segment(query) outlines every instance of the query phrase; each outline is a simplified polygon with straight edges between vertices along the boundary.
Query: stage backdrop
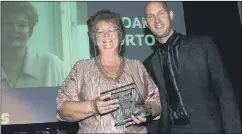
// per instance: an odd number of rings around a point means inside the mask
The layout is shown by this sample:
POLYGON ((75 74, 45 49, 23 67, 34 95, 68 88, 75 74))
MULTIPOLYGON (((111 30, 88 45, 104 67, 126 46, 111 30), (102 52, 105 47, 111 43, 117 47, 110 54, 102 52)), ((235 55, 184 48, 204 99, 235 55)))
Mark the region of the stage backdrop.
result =
MULTIPOLYGON (((88 59, 93 57, 90 52, 92 51, 92 47, 89 43, 89 39, 87 35, 87 27, 86 22, 89 16, 102 9, 108 9, 120 13, 121 17, 126 29, 126 34, 124 43, 125 47, 124 56, 142 61, 153 51, 151 47, 154 45, 155 39, 152 35, 145 33, 145 26, 142 20, 144 16, 144 12, 143 10, 145 2, 30 2, 36 8, 39 18, 32 35, 28 42, 27 46, 31 57, 24 59, 24 67, 25 71, 30 74, 24 76, 20 76, 20 79, 15 86, 10 86, 3 74, 4 70, 2 66, 1 79, 1 87, 2 91, 1 95, 2 103, 1 124, 21 124, 32 123, 53 122, 57 121, 55 116, 56 112, 56 94, 59 87, 70 71, 71 67, 79 60, 84 59, 88 59), (54 65, 51 66, 45 66, 48 64, 39 63, 36 59, 36 55, 43 55, 46 59, 54 65), (34 77, 30 76, 32 72, 34 77), (51 71, 54 67, 56 70, 51 71)), ((175 18, 173 23, 175 30, 186 35, 182 2, 167 2, 168 6, 175 12, 175 18)), ((2 62, 8 60, 2 58, 2 62)))

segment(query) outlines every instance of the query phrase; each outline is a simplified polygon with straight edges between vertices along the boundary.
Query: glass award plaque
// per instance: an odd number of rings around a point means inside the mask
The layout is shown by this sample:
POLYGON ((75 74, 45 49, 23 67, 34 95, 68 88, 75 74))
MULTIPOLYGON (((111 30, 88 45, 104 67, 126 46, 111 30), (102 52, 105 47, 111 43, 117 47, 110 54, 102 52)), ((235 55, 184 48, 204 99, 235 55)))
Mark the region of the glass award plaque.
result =
POLYGON ((128 122, 132 121, 131 115, 140 115, 144 117, 146 117, 150 115, 151 113, 151 108, 148 107, 144 105, 144 100, 141 95, 134 82, 114 89, 108 90, 110 91, 103 92, 100 94, 111 94, 111 98, 109 99, 118 99, 120 107, 116 110, 112 112, 112 114, 115 120, 115 126, 120 126, 125 124, 128 122))

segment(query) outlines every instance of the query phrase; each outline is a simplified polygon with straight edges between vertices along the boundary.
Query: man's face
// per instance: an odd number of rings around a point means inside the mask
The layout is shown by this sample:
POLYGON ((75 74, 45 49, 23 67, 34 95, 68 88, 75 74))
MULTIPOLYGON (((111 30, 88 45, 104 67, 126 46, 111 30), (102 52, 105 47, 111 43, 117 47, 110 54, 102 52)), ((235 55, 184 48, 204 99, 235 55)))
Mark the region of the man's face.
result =
POLYGON ((28 42, 30 29, 27 16, 21 13, 8 13, 10 14, 2 17, 1 30, 2 43, 1 43, 3 48, 12 48, 12 49, 16 48, 20 48, 25 47, 27 40, 28 42))
POLYGON ((165 4, 166 3, 160 2, 148 2, 145 9, 145 18, 146 18, 144 23, 146 24, 146 25, 153 33, 157 38, 163 38, 169 36, 169 34, 172 30, 171 26, 171 22, 173 18, 173 13, 172 11, 168 11, 168 9, 165 4))

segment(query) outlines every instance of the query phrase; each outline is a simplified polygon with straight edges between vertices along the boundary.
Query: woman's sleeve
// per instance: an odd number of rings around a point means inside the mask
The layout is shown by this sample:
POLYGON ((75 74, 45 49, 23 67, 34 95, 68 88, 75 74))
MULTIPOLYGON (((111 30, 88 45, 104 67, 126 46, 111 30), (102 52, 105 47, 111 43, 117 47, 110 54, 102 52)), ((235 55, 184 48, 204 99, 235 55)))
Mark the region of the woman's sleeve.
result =
POLYGON ((58 120, 62 120, 59 115, 59 110, 64 102, 67 101, 80 101, 79 95, 80 93, 80 87, 81 83, 82 83, 79 77, 80 77, 84 75, 81 75, 82 71, 80 67, 80 64, 81 60, 74 65, 66 79, 65 79, 63 83, 58 91, 56 99, 57 104, 56 109, 57 107, 57 118, 58 120), (78 77, 76 76, 80 76, 78 77))
POLYGON ((155 120, 158 119, 159 119, 161 110, 160 97, 159 91, 158 88, 148 73, 144 66, 140 61, 138 67, 140 71, 139 71, 141 76, 140 77, 144 80, 142 80, 144 84, 145 89, 149 90, 148 91, 148 94, 145 100, 145 103, 152 108, 152 114, 154 118, 155 116, 155 120))

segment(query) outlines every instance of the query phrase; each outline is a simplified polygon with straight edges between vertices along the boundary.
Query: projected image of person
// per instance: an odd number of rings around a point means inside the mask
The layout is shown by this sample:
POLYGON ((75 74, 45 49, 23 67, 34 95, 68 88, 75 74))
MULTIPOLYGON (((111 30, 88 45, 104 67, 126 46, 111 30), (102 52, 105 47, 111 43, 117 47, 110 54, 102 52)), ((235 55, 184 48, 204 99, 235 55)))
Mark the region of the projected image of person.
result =
POLYGON ((59 90, 57 96, 57 117, 59 120, 72 121, 79 121, 79 133, 146 133, 147 131, 145 125, 148 119, 140 115, 131 116, 132 120, 121 126, 115 127, 115 120, 111 113, 121 107, 117 99, 105 100, 110 97, 110 94, 99 94, 101 93, 130 83, 135 82, 138 90, 144 101, 144 105, 151 108, 151 114, 150 119, 154 120, 159 118, 160 112, 160 102, 158 89, 157 87, 148 74, 143 65, 140 61, 126 58, 120 55, 121 44, 124 37, 125 36, 122 22, 119 14, 108 10, 102 10, 98 12, 87 21, 89 37, 91 38, 95 46, 96 52, 100 52, 94 58, 86 60, 79 60, 73 67, 70 73, 59 90))
POLYGON ((185 36, 175 31, 172 26, 172 21, 175 15, 169 8, 165 2, 148 2, 144 7, 145 18, 144 22, 146 25, 156 37, 156 49, 144 62, 145 66, 152 78, 157 84, 160 90, 162 112, 158 126, 155 126, 155 122, 147 127, 155 130, 156 127, 160 128, 157 133, 228 133, 241 133, 241 127, 239 111, 236 105, 233 90, 225 68, 221 60, 220 56, 212 39, 206 36, 185 36), (167 98, 161 96, 167 93, 167 98), (164 84, 166 88, 162 88, 164 84))
POLYGON ((36 9, 28 2, 1 2, 1 58, 2 56, 1 65, 1 78, 2 88, 14 88, 37 87, 60 86, 67 74, 68 73, 64 66, 63 62, 56 56, 50 53, 37 53, 32 50, 28 45, 28 41, 33 33, 35 25, 38 21, 38 15, 36 9))

